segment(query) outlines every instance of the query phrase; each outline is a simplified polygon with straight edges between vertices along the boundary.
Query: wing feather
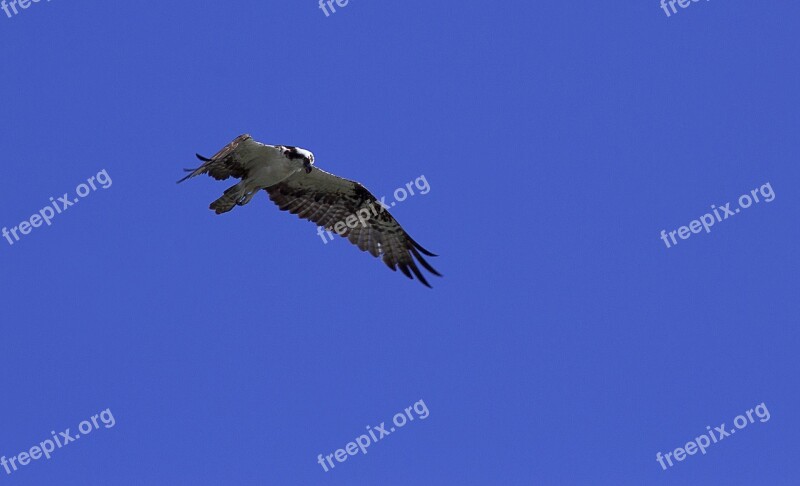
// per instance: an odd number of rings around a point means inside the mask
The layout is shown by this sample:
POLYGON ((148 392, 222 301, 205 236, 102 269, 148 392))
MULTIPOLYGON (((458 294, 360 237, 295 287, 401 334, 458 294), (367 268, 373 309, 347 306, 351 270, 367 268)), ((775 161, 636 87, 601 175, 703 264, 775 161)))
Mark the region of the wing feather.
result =
POLYGON ((297 215, 333 232, 340 221, 346 225, 340 234, 361 250, 381 259, 393 272, 398 269, 409 278, 416 278, 426 286, 430 285, 416 263, 435 275, 442 276, 423 257, 420 252, 428 256, 436 256, 423 248, 410 237, 395 219, 365 187, 357 182, 344 179, 314 167, 310 173, 298 173, 280 183, 265 189, 271 199, 280 209, 297 215), (364 218, 364 224, 356 223, 355 227, 347 226, 346 219, 359 214, 364 218))
POLYGON ((190 173, 177 182, 179 183, 196 176, 204 174, 208 174, 216 180, 224 180, 231 177, 238 178, 243 178, 246 174, 246 170, 243 163, 244 161, 240 154, 242 148, 251 144, 257 145, 250 135, 244 134, 237 137, 232 141, 220 150, 211 158, 207 158, 197 154, 197 157, 205 162, 196 169, 186 169, 190 173))

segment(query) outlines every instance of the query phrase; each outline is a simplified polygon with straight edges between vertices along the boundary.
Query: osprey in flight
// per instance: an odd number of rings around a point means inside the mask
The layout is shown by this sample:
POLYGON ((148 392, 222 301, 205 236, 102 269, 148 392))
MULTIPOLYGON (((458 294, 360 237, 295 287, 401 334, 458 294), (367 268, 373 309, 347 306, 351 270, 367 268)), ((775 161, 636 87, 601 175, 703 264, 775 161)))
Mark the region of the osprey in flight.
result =
POLYGON ((211 203, 210 208, 218 214, 227 212, 235 207, 247 204, 259 190, 264 189, 281 210, 286 211, 313 222, 329 231, 334 230, 362 250, 382 259, 393 272, 398 268, 411 280, 415 276, 426 286, 430 286, 418 267, 417 262, 434 275, 442 276, 420 255, 435 256, 412 239, 379 201, 360 183, 344 179, 314 167, 314 156, 310 151, 290 146, 261 144, 246 134, 238 137, 210 158, 197 155, 204 163, 197 169, 187 169, 188 175, 178 182, 206 173, 218 181, 231 177, 242 179, 239 183, 227 189, 219 199, 211 203))

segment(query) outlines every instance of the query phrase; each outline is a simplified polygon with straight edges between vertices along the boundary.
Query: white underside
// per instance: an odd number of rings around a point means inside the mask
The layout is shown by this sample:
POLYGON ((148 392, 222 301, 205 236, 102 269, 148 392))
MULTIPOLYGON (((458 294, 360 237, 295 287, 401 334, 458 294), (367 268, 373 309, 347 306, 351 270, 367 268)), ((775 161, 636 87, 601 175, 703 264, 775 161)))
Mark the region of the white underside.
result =
POLYGON ((245 164, 248 171, 248 177, 243 181, 247 192, 256 191, 274 185, 283 181, 295 174, 304 170, 303 161, 298 159, 292 160, 286 158, 278 151, 273 149, 265 158, 263 152, 260 157, 253 159, 245 164))

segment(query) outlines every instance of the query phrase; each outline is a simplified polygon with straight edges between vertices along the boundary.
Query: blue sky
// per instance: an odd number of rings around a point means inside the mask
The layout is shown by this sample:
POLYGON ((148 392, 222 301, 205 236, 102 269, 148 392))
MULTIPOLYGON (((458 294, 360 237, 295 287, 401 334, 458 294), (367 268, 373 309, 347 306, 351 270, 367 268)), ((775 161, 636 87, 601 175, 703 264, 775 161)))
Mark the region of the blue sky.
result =
POLYGON ((798 484, 798 299, 799 65, 794 2, 698 1, 668 17, 657 2, 368 2, 354 0, 327 17, 313 0, 138 3, 55 0, 35 3, 10 18, 0 11, 2 227, 38 222, 12 244, 1 238, 0 454, 8 460, 67 429, 91 432, 8 474, 0 467, 0 484, 421 484, 633 484, 798 484), (299 145, 314 151, 318 167, 360 181, 380 197, 424 175, 431 192, 409 198, 391 211, 417 241, 440 256, 430 261, 445 275, 426 289, 341 240, 323 245, 312 224, 277 210, 265 194, 223 216, 206 209, 231 183, 202 178, 175 185, 198 151, 209 156, 241 132, 271 144, 299 145), (663 470, 657 459, 723 423, 732 430, 735 418, 762 403, 769 416, 663 470), (317 457, 332 454, 408 407, 416 419, 325 472, 317 457), (754 190, 761 201, 697 233, 679 229, 754 190), (78 191, 86 195, 46 225, 30 218, 55 200, 78 191))

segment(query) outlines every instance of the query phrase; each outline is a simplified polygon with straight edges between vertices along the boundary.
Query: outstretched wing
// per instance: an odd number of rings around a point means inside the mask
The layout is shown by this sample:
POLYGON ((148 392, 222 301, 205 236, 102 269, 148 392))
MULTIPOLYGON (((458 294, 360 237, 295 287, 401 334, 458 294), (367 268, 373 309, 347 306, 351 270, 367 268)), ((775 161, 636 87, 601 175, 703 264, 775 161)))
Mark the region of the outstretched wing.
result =
POLYGON ((340 230, 340 234, 363 251, 367 251, 376 257, 380 256, 385 264, 395 272, 398 267, 409 279, 415 276, 426 286, 430 286, 418 267, 417 262, 434 275, 441 276, 421 255, 436 256, 414 241, 373 195, 361 184, 334 175, 314 167, 310 173, 298 173, 278 184, 266 188, 270 198, 280 209, 297 215, 331 231, 340 230), (358 220, 353 224, 353 217, 358 220), (348 217, 351 224, 347 224, 348 217))
POLYGON ((250 135, 244 134, 239 136, 223 148, 209 159, 198 154, 195 155, 205 163, 196 169, 186 169, 189 174, 177 182, 179 183, 196 176, 207 173, 216 180, 224 180, 230 177, 241 178, 245 176, 244 160, 240 155, 244 147, 253 144, 257 144, 250 135))

